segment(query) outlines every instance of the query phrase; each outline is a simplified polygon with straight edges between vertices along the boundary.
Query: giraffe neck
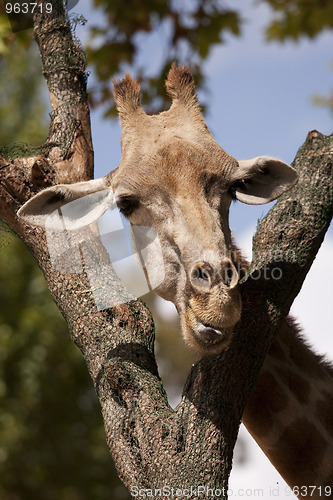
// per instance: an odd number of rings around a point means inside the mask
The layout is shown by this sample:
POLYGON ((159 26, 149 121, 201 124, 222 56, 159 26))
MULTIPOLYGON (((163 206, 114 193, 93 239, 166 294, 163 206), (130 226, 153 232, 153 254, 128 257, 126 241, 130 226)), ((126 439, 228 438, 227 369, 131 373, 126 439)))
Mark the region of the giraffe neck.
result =
MULTIPOLYGON (((298 328, 289 317, 271 347, 254 390, 248 401, 243 417, 243 423, 272 463, 290 487, 313 486, 331 486, 333 491, 333 370, 308 348, 300 337, 298 328)), ((311 498, 317 498, 313 494, 311 498)))

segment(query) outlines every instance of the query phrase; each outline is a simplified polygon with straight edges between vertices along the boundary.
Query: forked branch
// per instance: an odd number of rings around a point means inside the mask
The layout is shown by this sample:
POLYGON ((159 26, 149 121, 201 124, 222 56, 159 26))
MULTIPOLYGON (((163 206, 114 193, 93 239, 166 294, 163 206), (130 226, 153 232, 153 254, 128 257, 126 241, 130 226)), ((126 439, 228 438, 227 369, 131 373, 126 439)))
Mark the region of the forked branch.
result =
MULTIPOLYGON (((151 314, 139 300, 121 303, 110 309, 98 310, 85 268, 78 274, 60 273, 52 267, 43 231, 26 227, 17 220, 16 211, 21 204, 41 187, 62 182, 74 182, 92 177, 93 158, 82 54, 73 41, 61 2, 53 0, 53 15, 46 18, 42 13, 35 16, 35 32, 42 56, 44 73, 48 82, 53 114, 47 146, 41 154, 23 158, 0 158, 1 205, 0 214, 8 220, 34 254, 44 274, 56 303, 68 322, 74 341, 83 352, 101 403, 108 443, 121 478, 128 488, 153 488, 174 487, 175 498, 183 498, 191 487, 192 498, 198 497, 198 486, 224 490, 225 497, 235 441, 244 407, 256 380, 267 350, 294 299, 319 248, 332 216, 333 204, 332 167, 332 138, 326 138, 317 133, 311 133, 296 157, 295 164, 300 175, 298 187, 280 200, 262 223, 254 240, 254 256, 251 271, 255 272, 280 267, 282 274, 278 280, 266 280, 263 275, 254 280, 250 274, 242 286, 243 306, 242 317, 229 350, 217 356, 205 356, 192 369, 186 384, 180 405, 174 410, 170 408, 157 369, 154 353, 154 330, 151 314)), ((99 239, 93 232, 86 230, 80 251, 103 257, 103 284, 106 293, 123 294, 99 239)))

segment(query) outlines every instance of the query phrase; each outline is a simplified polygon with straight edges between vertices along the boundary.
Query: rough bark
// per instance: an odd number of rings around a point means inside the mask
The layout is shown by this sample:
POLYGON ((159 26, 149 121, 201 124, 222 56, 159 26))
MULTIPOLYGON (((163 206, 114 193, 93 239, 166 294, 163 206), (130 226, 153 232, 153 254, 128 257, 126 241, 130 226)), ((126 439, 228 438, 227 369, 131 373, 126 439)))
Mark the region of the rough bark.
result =
MULTIPOLYGON (((231 346, 228 351, 217 356, 205 356, 192 368, 185 386, 181 403, 174 411, 170 406, 159 376, 154 354, 154 327, 150 313, 140 300, 132 300, 102 311, 97 309, 88 277, 84 269, 79 274, 59 273, 52 267, 43 230, 25 226, 16 216, 17 209, 38 190, 51 184, 75 182, 92 178, 93 156, 82 52, 71 36, 69 25, 59 1, 53 0, 53 15, 35 15, 35 34, 43 60, 43 71, 49 87, 53 114, 48 140, 39 153, 16 158, 9 152, 6 157, 0 156, 0 212, 33 253, 44 274, 53 297, 69 325, 73 340, 81 349, 98 393, 104 418, 107 441, 121 479, 128 488, 174 488, 174 498, 185 498, 189 490, 194 498, 200 497, 198 487, 224 490, 225 499, 235 442, 243 410, 256 380, 268 348, 299 290, 324 237, 332 216, 333 206, 332 157, 332 139, 315 132, 310 133, 297 155, 294 163, 300 175, 300 182, 294 190, 282 197, 262 222, 254 239, 254 256, 250 271, 242 285, 243 313, 231 346), (274 279, 274 269, 280 269, 279 279, 274 279)), ((126 293, 114 275, 101 243, 93 230, 87 229, 82 236, 81 253, 91 260, 97 254, 102 257, 103 273, 100 277, 105 294, 111 298, 126 293)))

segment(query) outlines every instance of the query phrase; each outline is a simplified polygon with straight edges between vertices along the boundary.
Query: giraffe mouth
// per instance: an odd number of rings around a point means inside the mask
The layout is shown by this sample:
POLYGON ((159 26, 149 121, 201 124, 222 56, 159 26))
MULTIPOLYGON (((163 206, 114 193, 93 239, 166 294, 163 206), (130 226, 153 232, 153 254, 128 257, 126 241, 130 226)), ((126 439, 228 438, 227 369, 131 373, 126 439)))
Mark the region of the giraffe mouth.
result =
POLYGON ((210 318, 203 318, 202 315, 196 315, 192 308, 188 307, 185 315, 180 315, 181 321, 181 329, 183 337, 187 343, 201 354, 211 354, 218 353, 229 348, 233 335, 233 325, 222 326, 220 321, 211 322, 210 318))
POLYGON ((230 331, 224 327, 218 328, 217 327, 201 321, 197 320, 196 328, 192 329, 195 336, 197 342, 207 349, 207 348, 212 347, 219 346, 222 344, 228 345, 230 341, 230 331))
POLYGON ((221 328, 219 329, 208 324, 206 324, 198 320, 197 322, 196 329, 202 339, 207 341, 209 342, 220 341, 224 338, 226 334, 226 330, 225 328, 221 328))

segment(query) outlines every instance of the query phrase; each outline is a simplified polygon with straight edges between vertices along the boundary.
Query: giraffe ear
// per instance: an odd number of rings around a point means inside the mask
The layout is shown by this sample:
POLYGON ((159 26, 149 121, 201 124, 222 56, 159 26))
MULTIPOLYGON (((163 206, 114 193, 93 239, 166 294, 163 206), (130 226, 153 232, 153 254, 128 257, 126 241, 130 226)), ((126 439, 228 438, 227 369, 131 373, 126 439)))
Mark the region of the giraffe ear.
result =
POLYGON ((249 204, 264 204, 274 200, 293 187, 298 182, 298 176, 296 170, 289 165, 277 159, 265 156, 261 156, 248 160, 242 160, 238 162, 239 168, 237 171, 237 177, 233 183, 232 190, 234 197, 240 201, 249 204))
POLYGON ((31 225, 41 226, 61 230, 67 229, 72 230, 88 225, 97 220, 106 210, 114 205, 114 196, 111 188, 106 185, 105 178, 65 185, 57 185, 43 190, 26 202, 18 211, 18 216, 31 225))

